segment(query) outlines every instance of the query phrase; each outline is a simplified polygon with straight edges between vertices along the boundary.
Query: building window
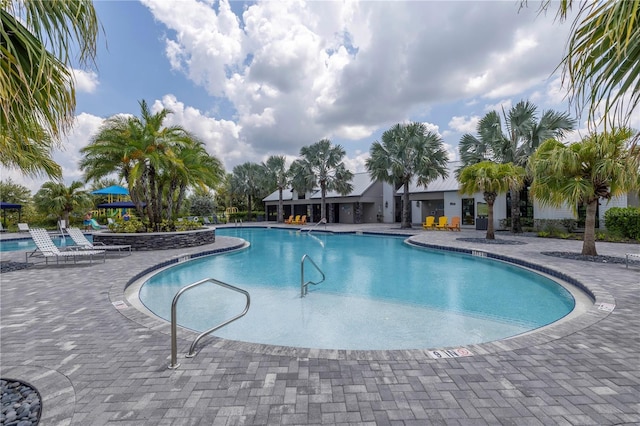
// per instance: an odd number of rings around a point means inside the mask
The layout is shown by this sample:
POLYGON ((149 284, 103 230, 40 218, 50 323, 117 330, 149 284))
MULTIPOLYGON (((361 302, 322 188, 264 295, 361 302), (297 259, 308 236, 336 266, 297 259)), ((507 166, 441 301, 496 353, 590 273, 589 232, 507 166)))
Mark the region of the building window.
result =
POLYGON ((467 199, 462 199, 462 224, 467 225, 474 225, 475 221, 475 198, 469 198, 467 199))

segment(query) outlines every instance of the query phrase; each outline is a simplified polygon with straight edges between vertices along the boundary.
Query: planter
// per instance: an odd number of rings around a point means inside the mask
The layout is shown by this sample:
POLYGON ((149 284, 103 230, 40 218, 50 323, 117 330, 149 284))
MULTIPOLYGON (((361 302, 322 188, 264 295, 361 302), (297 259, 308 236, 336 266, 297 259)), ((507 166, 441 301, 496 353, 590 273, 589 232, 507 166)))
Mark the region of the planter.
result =
POLYGON ((210 244, 215 242, 215 228, 202 228, 196 230, 173 232, 139 233, 114 233, 110 231, 101 231, 93 234, 93 241, 96 243, 102 243, 106 245, 131 245, 132 249, 141 251, 152 250, 161 250, 183 248, 199 246, 210 244))

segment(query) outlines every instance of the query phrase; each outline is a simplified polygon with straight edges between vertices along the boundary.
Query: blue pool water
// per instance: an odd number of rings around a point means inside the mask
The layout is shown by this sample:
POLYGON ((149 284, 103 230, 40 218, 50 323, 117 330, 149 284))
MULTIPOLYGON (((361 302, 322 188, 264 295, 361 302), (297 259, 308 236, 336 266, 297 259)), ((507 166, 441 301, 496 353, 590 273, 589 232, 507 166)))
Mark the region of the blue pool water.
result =
MULTIPOLYGON (((568 314, 575 305, 572 295, 556 282, 533 272, 512 265, 457 253, 416 248, 403 242, 404 238, 368 235, 313 233, 274 229, 228 228, 216 230, 216 234, 242 238, 250 242, 250 248, 238 252, 197 259, 169 268, 150 278, 140 289, 139 298, 147 308, 162 318, 170 319, 170 306, 175 293, 182 287, 204 278, 211 277, 246 290, 251 294, 251 307, 247 315, 213 334, 220 337, 257 343, 326 349, 401 349, 432 348, 479 343, 510 337, 551 323, 568 314), (305 253, 325 272, 326 282, 311 287, 306 297, 300 298, 300 260, 305 253)), ((184 293, 177 308, 179 325, 202 332, 242 312, 245 297, 213 285, 204 285, 184 293)), ((321 277, 308 262, 305 267, 305 280, 317 280, 321 277)))
MULTIPOLYGON (((0 252, 19 251, 32 251, 36 248, 35 244, 31 238, 26 238, 22 239, 18 239, 6 240, 0 241, 0 252)), ((62 238, 56 236, 52 236, 52 239, 55 245, 59 247, 71 246, 75 245, 72 239, 68 237, 62 238)), ((92 236, 87 234, 87 239, 92 242, 92 236)))

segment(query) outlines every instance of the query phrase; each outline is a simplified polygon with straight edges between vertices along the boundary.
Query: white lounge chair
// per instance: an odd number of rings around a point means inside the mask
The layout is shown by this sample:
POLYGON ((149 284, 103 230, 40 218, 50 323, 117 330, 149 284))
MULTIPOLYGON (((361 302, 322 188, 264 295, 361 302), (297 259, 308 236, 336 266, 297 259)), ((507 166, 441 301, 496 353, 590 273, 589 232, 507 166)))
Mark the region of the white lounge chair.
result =
POLYGON ((44 257, 46 265, 48 262, 49 258, 56 258, 56 264, 58 264, 61 258, 66 261, 71 258, 75 264, 81 258, 88 258, 91 264, 94 257, 102 255, 104 263, 106 256, 106 250, 75 250, 61 251, 53 242, 48 232, 44 229, 36 228, 29 230, 32 238, 37 248, 32 252, 26 252, 26 262, 29 263, 29 258, 34 257, 44 257))
POLYGON ((68 234, 77 246, 84 250, 102 250, 123 252, 127 252, 131 255, 131 245, 106 245, 100 242, 94 243, 90 242, 79 228, 67 228, 66 230, 68 234))
POLYGON ((30 230, 30 229, 27 223, 19 223, 17 224, 18 228, 18 231, 21 232, 29 232, 30 230))

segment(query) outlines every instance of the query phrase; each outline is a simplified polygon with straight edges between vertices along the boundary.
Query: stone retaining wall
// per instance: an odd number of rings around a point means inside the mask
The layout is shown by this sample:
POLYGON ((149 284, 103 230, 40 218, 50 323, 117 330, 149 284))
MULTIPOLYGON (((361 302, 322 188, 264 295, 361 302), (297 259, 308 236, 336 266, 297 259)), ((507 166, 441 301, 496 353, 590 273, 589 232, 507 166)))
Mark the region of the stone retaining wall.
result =
POLYGON ((150 250, 161 250, 192 247, 215 243, 215 228, 202 228, 202 229, 178 232, 136 233, 113 233, 109 231, 101 231, 93 234, 93 241, 97 243, 103 243, 107 245, 131 245, 132 249, 141 251, 150 250))

